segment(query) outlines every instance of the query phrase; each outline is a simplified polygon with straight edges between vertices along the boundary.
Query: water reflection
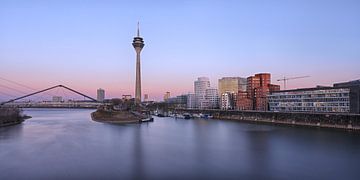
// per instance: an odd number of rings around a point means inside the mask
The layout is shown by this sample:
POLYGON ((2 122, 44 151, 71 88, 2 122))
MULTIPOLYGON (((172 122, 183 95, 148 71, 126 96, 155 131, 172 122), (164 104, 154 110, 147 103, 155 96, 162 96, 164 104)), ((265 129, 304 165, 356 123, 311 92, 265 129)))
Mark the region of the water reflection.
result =
POLYGON ((20 125, 6 127, 4 128, 0 128, 0 141, 3 141, 10 140, 18 138, 22 136, 23 126, 23 124, 18 124, 20 125))
MULTIPOLYGON (((143 157, 144 159, 143 150, 142 142, 143 144, 142 135, 141 125, 134 125, 138 127, 133 131, 133 153, 132 159, 134 159, 133 164, 132 171, 133 169, 133 177, 136 179, 142 179, 147 176, 146 175, 144 169, 144 164, 143 157)), ((145 126, 147 125, 146 123, 145 126)))
POLYGON ((164 118, 156 118, 154 123, 143 124, 115 125, 92 122, 89 116, 91 110, 62 110, 30 109, 25 112, 34 117, 21 125, 4 128, 0 128, 0 179, 51 179, 55 177, 61 179, 177 179, 290 179, 296 177, 300 179, 355 179, 360 158, 360 139, 358 134, 351 133, 310 129, 268 126, 242 123, 230 121, 208 120, 201 119, 191 120, 164 118))
MULTIPOLYGON (((255 173, 260 169, 262 170, 263 174, 265 174, 271 173, 271 164, 269 164, 269 161, 271 161, 271 144, 269 144, 269 139, 272 137, 270 137, 273 132, 270 130, 260 130, 258 131, 249 131, 249 133, 246 133, 247 137, 246 140, 247 138, 248 152, 247 150, 248 155, 249 169, 251 172, 255 173)), ((263 176, 262 175, 262 174, 260 174, 260 178, 265 179, 267 178, 263 176)))

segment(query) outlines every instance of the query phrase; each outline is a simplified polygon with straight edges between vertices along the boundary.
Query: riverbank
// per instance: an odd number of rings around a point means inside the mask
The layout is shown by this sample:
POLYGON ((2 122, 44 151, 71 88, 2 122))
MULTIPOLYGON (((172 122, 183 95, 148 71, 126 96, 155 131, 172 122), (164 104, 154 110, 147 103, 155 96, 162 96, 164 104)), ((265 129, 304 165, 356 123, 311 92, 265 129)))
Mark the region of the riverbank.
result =
POLYGON ((21 123, 27 119, 31 118, 30 116, 22 115, 22 113, 20 109, 16 108, 0 108, 0 127, 10 126, 19 124, 21 123))
POLYGON ((217 117, 218 119, 223 120, 231 120, 244 122, 248 123, 263 124, 268 124, 286 126, 290 126, 297 127, 295 126, 302 127, 319 128, 330 129, 343 130, 352 131, 359 131, 360 133, 360 126, 354 126, 350 124, 336 124, 338 123, 331 124, 322 122, 315 122, 297 121, 293 120, 289 121, 284 121, 276 119, 260 118, 256 117, 238 116, 220 116, 222 117, 217 117))
POLYGON ((333 113, 317 113, 287 112, 270 112, 248 111, 236 111, 214 110, 196 110, 182 109, 176 111, 183 113, 185 112, 190 113, 201 113, 212 114, 214 118, 224 120, 229 120, 240 121, 250 123, 272 124, 277 125, 297 126, 317 128, 326 128, 342 130, 351 131, 360 131, 360 114, 333 113))

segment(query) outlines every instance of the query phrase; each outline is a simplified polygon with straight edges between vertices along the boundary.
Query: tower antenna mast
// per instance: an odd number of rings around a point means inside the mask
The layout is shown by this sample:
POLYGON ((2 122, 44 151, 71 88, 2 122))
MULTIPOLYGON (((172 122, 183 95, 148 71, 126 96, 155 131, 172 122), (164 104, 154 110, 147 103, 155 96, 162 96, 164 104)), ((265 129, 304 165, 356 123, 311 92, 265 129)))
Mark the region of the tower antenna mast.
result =
POLYGON ((138 20, 137 27, 137 37, 140 37, 140 25, 138 20))

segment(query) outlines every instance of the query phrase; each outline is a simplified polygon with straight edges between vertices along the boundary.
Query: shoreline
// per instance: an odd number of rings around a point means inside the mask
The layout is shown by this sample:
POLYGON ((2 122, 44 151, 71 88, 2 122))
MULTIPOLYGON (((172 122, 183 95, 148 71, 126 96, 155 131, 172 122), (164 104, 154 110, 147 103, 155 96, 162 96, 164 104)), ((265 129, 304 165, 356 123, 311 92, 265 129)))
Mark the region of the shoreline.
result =
POLYGON ((96 111, 91 113, 91 119, 96 122, 104 123, 117 124, 131 124, 138 123, 149 122, 153 121, 153 118, 151 117, 141 117, 135 113, 128 111, 116 111, 112 112, 100 111, 96 111))
POLYGON ((250 124, 257 124, 277 126, 295 127, 302 128, 321 129, 335 130, 340 131, 360 132, 360 127, 356 127, 341 125, 320 124, 307 123, 295 122, 288 123, 290 122, 284 122, 272 120, 254 120, 244 119, 224 118, 217 118, 214 120, 227 121, 233 121, 250 124))
POLYGON ((3 127, 5 127, 17 125, 22 123, 27 119, 33 118, 30 116, 26 116, 28 115, 21 117, 20 120, 18 120, 10 122, 0 124, 0 128, 3 127))
POLYGON ((115 120, 105 120, 94 117, 94 115, 96 112, 97 111, 91 113, 91 119, 96 122, 104 123, 117 124, 128 124, 135 123, 139 123, 139 120, 126 120, 128 121, 124 120, 123 121, 115 120))
POLYGON ((247 123, 256 123, 287 126, 294 127, 294 126, 301 127, 316 128, 331 129, 345 131, 353 131, 360 132, 360 114, 330 113, 313 113, 291 112, 272 112, 250 111, 238 111, 232 110, 228 111, 224 110, 206 110, 184 109, 178 109, 176 113, 187 113, 194 114, 198 113, 211 114, 213 115, 214 119, 225 120, 230 120, 242 122, 247 123))

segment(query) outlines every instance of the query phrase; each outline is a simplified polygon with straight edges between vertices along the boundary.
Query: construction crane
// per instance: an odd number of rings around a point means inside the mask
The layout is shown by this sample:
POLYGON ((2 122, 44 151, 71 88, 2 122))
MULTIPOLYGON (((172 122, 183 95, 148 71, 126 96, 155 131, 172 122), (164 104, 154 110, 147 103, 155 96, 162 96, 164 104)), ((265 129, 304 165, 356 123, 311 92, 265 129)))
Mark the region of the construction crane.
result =
POLYGON ((276 80, 279 81, 283 81, 284 85, 284 90, 286 90, 286 82, 289 80, 299 79, 304 78, 311 77, 309 76, 301 76, 299 77, 295 77, 287 78, 285 77, 281 79, 276 80))

